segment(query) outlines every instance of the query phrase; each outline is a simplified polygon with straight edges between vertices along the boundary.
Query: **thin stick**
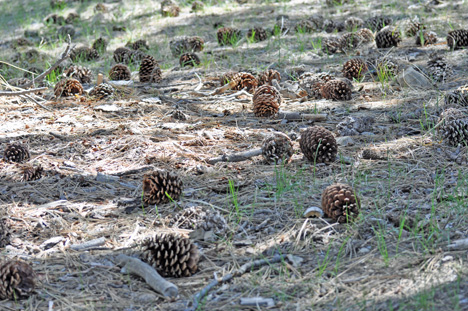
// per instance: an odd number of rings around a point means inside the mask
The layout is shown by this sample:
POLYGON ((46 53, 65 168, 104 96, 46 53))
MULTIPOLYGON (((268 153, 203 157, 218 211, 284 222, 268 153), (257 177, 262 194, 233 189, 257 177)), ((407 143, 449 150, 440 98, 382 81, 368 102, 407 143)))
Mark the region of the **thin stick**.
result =
POLYGON ((170 298, 174 298, 178 296, 178 288, 173 284, 169 282, 159 275, 155 269, 149 265, 136 258, 131 257, 121 254, 117 256, 118 265, 122 267, 122 272, 126 274, 126 272, 135 274, 143 278, 148 285, 156 291, 166 297, 170 298))
MULTIPOLYGON (((15 91, 10 91, 0 92, 0 96, 16 96, 39 92, 44 91, 48 89, 47 87, 43 87, 39 88, 36 88, 27 90, 15 91)), ((20 86, 22 87, 27 87, 28 85, 26 84, 24 85, 20 86)))
POLYGON ((43 105, 30 96, 28 95, 22 95, 25 97, 28 99, 29 99, 34 102, 34 103, 38 105, 42 108, 49 111, 51 111, 53 110, 43 105))
POLYGON ((318 122, 319 121, 323 121, 327 120, 327 114, 305 114, 296 112, 292 112, 282 111, 277 114, 277 118, 279 119, 294 120, 309 120, 318 122))
POLYGON ((243 152, 231 154, 229 155, 225 154, 219 157, 209 159, 206 161, 210 164, 214 164, 220 162, 239 162, 244 161, 258 155, 262 154, 262 150, 260 147, 259 149, 255 149, 249 150, 243 152))
POLYGON ((193 301, 193 306, 185 311, 194 311, 198 309, 199 304, 208 293, 211 290, 219 284, 225 283, 229 281, 235 277, 238 277, 253 269, 258 268, 264 265, 270 264, 277 263, 285 259, 286 257, 280 255, 276 255, 270 259, 265 259, 255 260, 242 265, 239 269, 235 270, 232 274, 227 274, 221 279, 217 279, 216 273, 213 280, 204 288, 198 293, 194 296, 193 301))
POLYGON ((22 88, 26 88, 34 84, 36 80, 40 80, 44 78, 59 66, 62 62, 68 58, 72 48, 71 43, 70 35, 69 38, 67 46, 65 50, 62 54, 60 59, 55 62, 51 67, 38 76, 30 82, 27 83, 21 86, 22 88))
POLYGON ((106 241, 107 240, 103 237, 96 239, 84 242, 85 243, 78 244, 74 244, 70 246, 70 248, 76 251, 78 251, 89 250, 89 249, 104 245, 106 241))

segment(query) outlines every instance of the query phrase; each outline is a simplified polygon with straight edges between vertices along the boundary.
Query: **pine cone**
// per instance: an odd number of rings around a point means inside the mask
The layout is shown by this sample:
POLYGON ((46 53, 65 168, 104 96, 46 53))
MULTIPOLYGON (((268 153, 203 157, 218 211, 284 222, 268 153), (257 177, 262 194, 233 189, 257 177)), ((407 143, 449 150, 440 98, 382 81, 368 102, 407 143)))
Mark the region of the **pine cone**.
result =
POLYGON ((388 28, 384 29, 383 29, 376 34, 375 41, 378 48, 386 48, 395 47, 401 42, 401 38, 399 33, 397 29, 393 29, 388 28))
POLYGON ((405 35, 409 37, 411 37, 417 35, 419 32, 420 31, 425 29, 427 27, 422 23, 420 22, 418 18, 416 18, 409 20, 405 25, 405 35))
POLYGON ((340 223, 345 223, 353 221, 359 214, 360 204, 360 200, 356 195, 352 187, 346 184, 337 183, 329 186, 323 191, 322 196, 322 208, 326 216, 340 223))
POLYGON ((323 52, 329 54, 334 54, 340 51, 343 45, 343 41, 341 37, 331 36, 333 37, 322 38, 322 45, 321 47, 323 52))
POLYGON ((166 171, 161 170, 157 170, 149 174, 144 175, 143 182, 143 188, 144 196, 143 201, 146 206, 166 203, 170 201, 169 196, 175 201, 178 200, 182 192, 183 183, 182 182, 177 175, 173 175, 166 171))
POLYGON ((43 169, 41 165, 39 164, 38 166, 28 165, 22 167, 21 170, 22 175, 21 180, 24 181, 30 181, 39 180, 42 176, 44 170, 43 169))
POLYGON ((54 94, 58 97, 64 96, 64 97, 77 95, 81 95, 83 92, 83 88, 81 84, 78 80, 71 78, 65 78, 56 83, 54 90, 54 94))
POLYGON ((367 28, 375 32, 379 31, 383 28, 393 23, 393 19, 389 17, 379 16, 375 17, 373 17, 366 20, 364 24, 365 28, 367 28))
POLYGON ((126 45, 125 46, 133 50, 148 50, 150 49, 148 44, 146 40, 141 39, 134 42, 128 41, 126 45))
POLYGON ((177 37, 170 41, 169 45, 172 53, 174 57, 178 57, 184 53, 190 53, 199 52, 204 49, 204 41, 201 37, 197 36, 191 36, 193 37, 185 36, 177 37))
POLYGON ((376 69, 376 73, 382 75, 389 77, 395 77, 398 75, 400 67, 398 62, 394 59, 389 57, 382 57, 384 58, 379 58, 374 61, 370 61, 376 69))
POLYGON ((468 143, 468 117, 465 113, 458 109, 454 108, 451 108, 444 111, 441 115, 439 121, 443 121, 443 125, 439 130, 439 134, 441 134, 444 141, 453 146, 457 146, 460 144, 465 147, 468 143))
POLYGON ((140 62, 147 56, 149 56, 146 53, 141 50, 133 50, 132 52, 131 50, 130 61, 132 63, 136 63, 140 62))
POLYGON ((53 13, 51 14, 50 14, 44 18, 44 22, 47 24, 56 24, 61 25, 65 24, 65 18, 62 16, 57 15, 59 14, 53 13))
POLYGON ((371 30, 367 28, 361 28, 358 32, 357 30, 357 35, 361 37, 362 41, 362 43, 366 43, 373 42, 374 40, 374 36, 371 30))
POLYGON ((116 63, 121 63, 128 64, 131 62, 132 58, 132 50, 129 49, 125 47, 120 47, 115 50, 113 54, 113 58, 116 63))
POLYGON ((340 40, 340 49, 343 51, 351 51, 355 49, 360 46, 363 42, 363 37, 362 37, 357 33, 346 33, 341 36, 339 40, 340 40))
POLYGON ((169 223, 170 226, 179 228, 183 229, 194 230, 201 228, 205 231, 212 231, 216 234, 220 234, 224 233, 227 229, 227 224, 225 218, 218 213, 220 212, 205 209, 199 206, 187 208, 179 212, 173 216, 169 223))
POLYGON ((295 29, 294 27, 296 33, 311 33, 318 30, 316 26, 316 24, 309 20, 305 19, 300 21, 295 25, 295 29))
POLYGON ((89 95, 98 98, 96 99, 101 99, 112 96, 114 93, 114 89, 111 84, 105 83, 101 83, 93 88, 90 92, 89 95))
POLYGON ((121 64, 116 64, 110 69, 109 74, 109 79, 112 80, 116 81, 123 80, 127 81, 131 79, 131 74, 130 70, 127 65, 121 64))
POLYGON ((459 30, 454 30, 449 32, 447 38, 447 45, 448 45, 450 49, 459 49, 468 46, 468 30, 466 29, 457 29, 459 30))
POLYGON ((30 265, 22 261, 12 260, 5 260, 0 263, 0 299, 16 300, 22 298, 28 297, 33 292, 35 285, 35 275, 34 271, 30 265))
POLYGON ((11 237, 10 230, 8 224, 8 218, 0 218, 0 248, 4 248, 6 246, 10 244, 10 235, 11 237))
POLYGON ((270 117, 274 115, 279 111, 279 107, 282 101, 281 95, 277 89, 271 86, 265 85, 256 90, 252 99, 253 103, 253 107, 254 115, 258 117, 270 117))
POLYGON ((179 16, 180 12, 180 8, 177 4, 170 0, 164 0, 161 4, 161 13, 163 17, 175 17, 179 16))
POLYGON ((463 107, 468 106, 468 85, 464 85, 455 90, 446 93, 444 98, 444 102, 446 106, 461 106, 463 107))
POLYGON ((347 30, 351 32, 356 30, 362 27, 364 23, 364 22, 362 19, 355 17, 352 16, 347 18, 344 23, 347 30))
POLYGON ((350 100, 352 92, 351 88, 347 82, 340 80, 332 80, 324 84, 321 90, 322 96, 327 99, 343 101, 341 100, 350 100))
POLYGON ((421 45, 427 46, 425 45, 431 45, 436 43, 438 39, 436 33, 431 31, 419 31, 417 35, 416 36, 416 45, 422 46, 421 45))
POLYGON ((224 74, 223 74, 220 79, 220 86, 224 86, 225 84, 230 83, 233 79, 238 73, 239 72, 228 72, 224 74))
POLYGON ((329 163, 335 161, 338 150, 338 146, 336 141, 332 133, 323 127, 319 126, 312 126, 305 130, 302 134, 300 140, 300 148, 306 158, 310 161, 314 163, 329 163))
POLYGON ((223 27, 217 30, 217 38, 219 45, 223 46, 228 45, 233 45, 237 43, 241 37, 241 31, 235 28, 227 27, 223 27))
POLYGON ((74 48, 70 53, 70 59, 75 62, 78 61, 89 61, 97 59, 100 57, 98 51, 93 48, 85 47, 77 47, 79 48, 74 48))
POLYGON ((108 41, 104 38, 100 37, 93 42, 92 47, 94 49, 98 51, 98 53, 102 53, 106 52, 108 44, 108 41))
POLYGON ((278 82, 278 84, 281 80, 281 76, 279 72, 273 69, 268 69, 270 70, 265 71, 259 75, 258 80, 257 78, 259 87, 260 86, 265 85, 271 85, 272 80, 276 79, 278 82))
POLYGON ((291 140, 288 136, 282 133, 276 133, 273 135, 268 137, 263 141, 262 146, 262 154, 266 162, 269 163, 279 164, 284 163, 289 163, 294 151, 291 140))
POLYGON ((69 24, 73 24, 75 21, 79 20, 80 16, 76 13, 75 12, 71 12, 71 14, 70 12, 65 20, 65 23, 69 24))
POLYGON ((19 144, 12 144, 7 146, 4 152, 4 159, 7 161, 20 163, 30 158, 30 155, 27 147, 23 145, 19 144))
POLYGON ((447 78, 451 77, 453 74, 453 69, 452 65, 448 63, 444 57, 436 54, 431 54, 430 59, 427 64, 428 68, 428 72, 429 74, 435 81, 440 82, 446 82, 447 78))
POLYGON ((232 89, 237 90, 241 90, 245 88, 246 88, 247 92, 253 93, 257 87, 258 86, 258 82, 256 78, 251 74, 246 72, 240 72, 235 74, 234 74, 230 82, 232 85, 232 89))
POLYGON ((191 12, 198 12, 203 10, 205 5, 204 4, 202 1, 199 1, 195 0, 197 1, 192 2, 191 8, 191 12))
POLYGON ((292 28, 292 24, 288 16, 286 15, 280 15, 276 17, 276 23, 273 28, 272 33, 273 36, 277 36, 283 34, 291 28, 292 28))
POLYGON ((67 68, 64 72, 64 76, 69 78, 73 78, 77 80, 81 83, 90 83, 92 78, 92 73, 90 69, 82 66, 76 65, 71 65, 71 66, 67 68))
POLYGON ((367 72, 368 68, 366 64, 362 59, 356 58, 355 59, 351 59, 344 63, 342 71, 343 75, 347 78, 351 80, 354 79, 359 79, 363 77, 366 72, 367 72))
POLYGON ((152 266, 164 277, 188 277, 192 275, 197 271, 199 259, 199 253, 197 247, 187 238, 174 234, 158 234, 153 237, 146 239, 141 246, 142 254, 141 256, 143 260, 152 266))
POLYGON ((201 62, 200 61, 199 57, 194 53, 185 53, 180 56, 179 63, 181 67, 192 66, 192 67, 200 65, 201 62))
POLYGON ((306 73, 302 74, 299 78, 299 82, 301 87, 307 92, 309 98, 314 99, 321 99, 322 95, 321 90, 325 83, 331 80, 336 79, 328 73, 324 72, 322 73, 314 74, 306 73))
POLYGON ((140 65, 139 72, 140 82, 153 82, 157 83, 161 82, 162 78, 162 73, 157 61, 151 56, 147 55, 142 61, 140 65))
POLYGON ((361 155, 363 159, 376 160, 382 160, 386 158, 380 153, 373 149, 364 149, 361 155))
POLYGON ((248 30, 247 34, 247 38, 253 38, 254 43, 255 42, 258 42, 266 40, 268 38, 266 30, 262 27, 255 27, 253 28, 248 30))

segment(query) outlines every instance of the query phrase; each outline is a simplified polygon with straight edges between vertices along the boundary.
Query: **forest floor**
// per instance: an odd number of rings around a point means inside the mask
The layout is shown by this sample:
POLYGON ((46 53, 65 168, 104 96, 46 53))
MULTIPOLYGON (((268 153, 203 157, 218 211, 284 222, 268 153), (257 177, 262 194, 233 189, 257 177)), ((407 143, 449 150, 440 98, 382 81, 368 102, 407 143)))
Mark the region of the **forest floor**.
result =
POLYGON ((40 163, 46 172, 39 181, 21 182, 18 164, 0 161, 0 217, 7 217, 12 242, 0 251, 2 258, 19 258, 31 264, 39 280, 34 295, 19 301, 0 301, 0 310, 183 310, 191 307, 194 295, 212 281, 215 273, 219 279, 249 261, 283 255, 288 259, 253 269, 208 293, 197 310, 468 310, 468 261, 466 249, 452 248, 453 240, 468 238, 468 172, 465 147, 452 147, 443 142, 434 128, 444 105, 444 92, 467 83, 467 50, 450 51, 445 42, 448 30, 468 27, 467 1, 387 1, 352 0, 345 4, 327 6, 325 1, 206 1, 202 12, 192 13, 190 1, 180 2, 181 14, 177 17, 161 17, 159 1, 142 0, 105 2, 106 12, 95 11, 96 1, 69 2, 58 8, 51 8, 49 1, 2 1, 0 60, 15 66, 1 64, 0 73, 5 80, 25 75, 19 68, 39 67, 42 71, 55 62, 66 47, 66 38, 56 36, 59 25, 45 24, 43 19, 52 12, 66 17, 72 11, 79 14, 72 43, 90 46, 97 37, 106 37, 110 42, 106 52, 98 60, 78 63, 92 69, 95 78, 85 89, 95 86, 97 73, 107 74, 113 63, 112 52, 130 41, 145 39, 163 71, 163 81, 159 84, 138 83, 138 64, 130 65, 133 83, 119 86, 113 99, 97 101, 87 96, 53 99, 53 88, 58 78, 49 74, 46 84, 50 89, 42 94, 47 110, 21 97, 0 97, 0 138, 2 151, 8 143, 28 144, 32 163, 40 163), (281 110, 313 114, 327 114, 327 120, 319 122, 254 117, 250 96, 232 91, 210 96, 223 72, 233 71, 260 72, 270 67, 279 71, 283 81, 294 83, 293 71, 329 72, 340 77, 343 63, 353 57, 369 58, 389 54, 403 65, 424 68, 431 52, 439 52, 454 66, 454 75, 444 82, 422 91, 368 73, 361 81, 354 81, 352 100, 340 101, 284 98, 281 110), (219 211, 226 219, 230 230, 216 239, 194 240, 201 253, 198 273, 186 278, 167 278, 179 287, 179 298, 168 301, 154 292, 141 278, 121 273, 114 256, 128 251, 146 237, 161 232, 190 233, 167 225, 173 213, 192 205, 219 211), (381 14, 399 21, 417 16, 440 38, 437 44, 420 47, 412 37, 405 37, 398 48, 377 49, 374 42, 346 54, 327 54, 321 50, 322 38, 332 35, 322 31, 276 35, 256 44, 245 38, 233 46, 219 47, 215 33, 220 24, 246 30, 257 25, 272 29, 278 15, 287 15, 292 24, 316 14, 340 22, 351 16, 364 19, 381 14), (338 135, 334 126, 348 116, 372 116, 375 120, 371 131, 339 141, 339 160, 326 165, 309 163, 301 154, 298 140, 293 141, 295 153, 288 165, 267 165, 260 156, 241 162, 208 164, 210 158, 261 147, 263 139, 275 130, 294 137, 311 125, 321 125, 338 135), (304 211, 311 206, 321 207, 321 192, 335 181, 352 184, 361 200, 361 215, 351 224, 339 224, 325 218, 304 218, 304 211), (184 187, 181 200, 149 209, 124 203, 142 196, 142 175, 156 168, 169 170, 181 177, 184 187), (203 37, 205 43, 200 66, 180 68, 178 58, 173 56, 168 45, 172 38, 183 35, 203 37), (105 244, 96 250, 74 251, 69 246, 99 238, 105 238, 105 244), (270 306, 241 305, 241 298, 269 297, 270 306), (362 150, 370 148, 384 155, 379 159, 363 159, 362 150), (14 48, 12 42, 24 36, 34 45, 14 48), (181 121, 172 116, 176 109, 188 117, 181 121), (27 58, 29 49, 40 53, 27 58))

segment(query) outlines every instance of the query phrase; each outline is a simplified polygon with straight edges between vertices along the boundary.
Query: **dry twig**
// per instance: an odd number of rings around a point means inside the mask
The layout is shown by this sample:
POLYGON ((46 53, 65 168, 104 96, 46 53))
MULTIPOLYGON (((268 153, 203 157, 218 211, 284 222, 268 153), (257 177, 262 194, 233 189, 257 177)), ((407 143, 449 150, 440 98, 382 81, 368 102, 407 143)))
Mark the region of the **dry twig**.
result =
POLYGON ((243 152, 231 154, 230 155, 224 154, 221 156, 214 158, 208 159, 207 163, 212 164, 214 164, 218 162, 240 162, 262 154, 262 150, 263 149, 259 148, 258 149, 254 149, 245 151, 243 152))

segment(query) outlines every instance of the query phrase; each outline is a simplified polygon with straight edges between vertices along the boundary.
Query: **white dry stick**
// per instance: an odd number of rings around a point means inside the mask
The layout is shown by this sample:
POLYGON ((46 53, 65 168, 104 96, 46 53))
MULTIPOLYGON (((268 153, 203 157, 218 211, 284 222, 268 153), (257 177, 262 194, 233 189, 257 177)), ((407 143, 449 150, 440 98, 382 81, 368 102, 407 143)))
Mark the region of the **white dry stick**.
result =
POLYGON ((122 273, 130 273, 135 274, 143 278, 148 285, 156 291, 161 294, 165 297, 170 298, 174 298, 178 296, 178 288, 173 284, 169 282, 159 275, 155 269, 149 265, 136 258, 131 257, 126 255, 121 254, 117 256, 117 264, 122 267, 122 273))
POLYGON ((218 162, 240 162, 262 154, 262 148, 257 148, 259 149, 253 149, 238 153, 234 153, 229 155, 225 154, 221 156, 214 158, 209 159, 206 161, 210 164, 214 164, 218 162))
POLYGON ((76 251, 82 251, 87 250, 101 246, 105 244, 106 240, 104 237, 103 237, 96 239, 92 240, 79 244, 74 244, 70 246, 70 248, 76 251))
POLYGON ((449 250, 463 250, 468 249, 468 239, 459 239, 461 240, 456 240, 451 243, 453 244, 450 244, 447 246, 449 250))
POLYGON ((279 119, 284 119, 292 121, 293 120, 308 120, 318 122, 327 120, 327 114, 306 114, 295 112, 281 111, 275 116, 279 119))
POLYGON ((28 89, 30 90, 12 91, 8 91, 0 92, 0 96, 17 96, 22 95, 44 91, 48 89, 47 87, 40 87, 42 88, 28 89))

